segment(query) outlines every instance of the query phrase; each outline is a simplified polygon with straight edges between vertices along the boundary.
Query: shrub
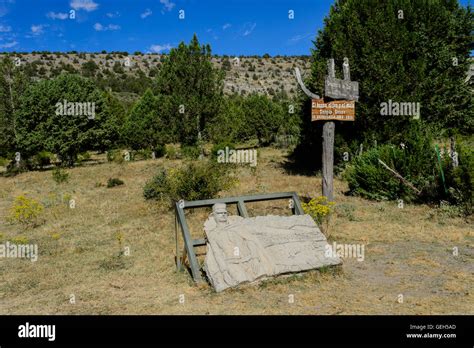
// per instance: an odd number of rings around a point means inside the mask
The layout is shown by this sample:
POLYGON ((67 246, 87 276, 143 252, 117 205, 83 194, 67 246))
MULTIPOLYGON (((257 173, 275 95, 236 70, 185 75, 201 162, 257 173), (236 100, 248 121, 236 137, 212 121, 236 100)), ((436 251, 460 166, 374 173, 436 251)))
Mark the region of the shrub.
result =
POLYGON ((165 146, 165 155, 168 159, 172 160, 180 158, 180 154, 178 148, 174 145, 170 144, 165 146))
POLYGON ((458 154, 458 166, 454 167, 452 164, 452 159, 448 156, 443 156, 443 168, 447 190, 446 197, 447 201, 458 206, 460 214, 466 216, 471 215, 473 211, 474 175, 474 149, 468 145, 458 140, 456 147, 456 151, 458 154))
POLYGON ((159 158, 164 156, 165 154, 165 147, 162 145, 156 145, 153 150, 155 153, 155 158, 159 158))
POLYGON ((327 197, 323 196, 318 196, 320 197, 313 198, 307 203, 302 203, 303 210, 313 218, 318 225, 322 224, 324 218, 328 216, 331 212, 331 207, 336 203, 332 202, 328 202, 327 197))
MULTIPOLYGON (((165 152, 164 146, 160 145, 156 145, 153 150, 148 148, 144 149, 130 151, 129 156, 130 154, 130 160, 136 161, 143 160, 152 159, 153 157, 153 152, 155 156, 155 158, 159 158, 164 156, 165 152)), ((122 157, 124 158, 124 156, 122 153, 122 157)), ((114 161, 117 161, 116 157, 114 161)))
POLYGON ((17 162, 13 160, 7 166, 7 170, 3 175, 3 176, 8 177, 16 176, 17 175, 24 172, 28 171, 28 167, 26 161, 22 160, 21 161, 17 163, 17 162))
POLYGON ((370 149, 354 159, 352 164, 348 165, 343 176, 348 181, 350 194, 374 200, 393 200, 401 197, 406 190, 400 182, 378 162, 379 158, 392 168, 398 171, 393 165, 394 158, 402 156, 399 149, 395 149, 394 145, 385 145, 377 148, 370 149))
POLYGON ((85 162, 83 161, 87 161, 91 159, 91 156, 89 152, 87 151, 84 152, 79 154, 78 155, 77 162, 80 163, 85 162))
POLYGON ((68 182, 69 178, 69 174, 63 169, 59 167, 56 167, 52 172, 52 177, 54 181, 58 184, 68 182))
POLYGON ((183 146, 181 150, 182 155, 186 158, 194 160, 199 158, 199 157, 201 153, 201 149, 197 146, 183 146))
POLYGON ((144 197, 147 199, 156 199, 163 200, 165 192, 169 191, 167 180, 167 173, 164 169, 160 168, 158 173, 154 176, 152 180, 147 183, 144 188, 144 197))
POLYGON ((153 151, 149 149, 140 149, 142 150, 132 151, 131 156, 131 157, 134 161, 137 160, 142 160, 151 159, 152 157, 152 153, 153 151))
POLYGON ((450 202, 445 201, 441 201, 440 203, 439 210, 438 210, 442 217, 454 218, 455 217, 465 215, 465 211, 464 213, 463 208, 461 205, 452 205, 448 203, 450 202))
POLYGON ((302 202, 302 206, 305 213, 310 215, 325 234, 328 230, 329 218, 332 212, 332 208, 335 203, 327 200, 327 197, 323 196, 318 196, 320 197, 313 198, 307 203, 302 202))
POLYGON ((111 188, 117 186, 123 185, 124 183, 121 179, 117 178, 109 178, 107 184, 107 188, 111 188))
POLYGON ((350 193, 375 200, 393 200, 402 198, 407 201, 433 201, 439 199, 439 190, 437 179, 436 154, 432 145, 433 141, 430 133, 422 128, 418 123, 414 123, 397 144, 386 144, 368 149, 360 155, 354 158, 350 165, 345 169, 344 176, 348 180, 350 193), (423 192, 420 195, 399 180, 379 162, 379 159, 392 169, 396 171, 416 188, 423 192))
POLYGON ((35 227, 39 225, 43 222, 41 218, 42 213, 44 209, 42 204, 33 199, 29 199, 22 195, 15 198, 13 205, 10 210, 9 220, 13 223, 19 223, 25 226, 30 227, 35 227))
POLYGON ((146 199, 154 199, 167 200, 172 204, 180 199, 191 200, 209 199, 215 197, 221 190, 225 190, 231 187, 237 181, 230 176, 227 167, 208 161, 190 162, 182 167, 177 169, 173 168, 168 171, 161 169, 155 177, 144 186, 144 195, 146 199))
POLYGON ((54 158, 54 154, 50 152, 46 151, 40 151, 39 153, 34 156, 31 160, 31 165, 34 167, 39 167, 41 168, 45 166, 50 165, 52 161, 54 158))
POLYGON ((126 161, 127 153, 128 153, 128 160, 130 160, 132 159, 132 155, 130 152, 125 152, 121 150, 117 149, 115 150, 113 150, 107 151, 107 161, 109 162, 113 162, 121 164, 125 161, 126 161))
POLYGON ((446 149, 442 150, 445 154, 441 157, 441 166, 444 177, 444 183, 442 178, 440 166, 435 149, 432 145, 429 136, 420 134, 416 138, 415 133, 408 133, 404 148, 388 144, 367 150, 360 156, 356 157, 346 169, 344 175, 349 184, 350 193, 371 199, 380 200, 393 200, 401 198, 408 201, 424 202, 429 203, 444 201, 457 205, 461 205, 465 215, 472 214, 472 203, 474 168, 474 161, 473 150, 464 146, 462 142, 458 142, 457 147, 459 165, 455 167, 446 149), (398 179, 379 163, 379 158, 422 192, 418 195, 398 179))
POLYGON ((10 161, 8 159, 1 157, 0 158, 0 166, 7 166, 10 161))

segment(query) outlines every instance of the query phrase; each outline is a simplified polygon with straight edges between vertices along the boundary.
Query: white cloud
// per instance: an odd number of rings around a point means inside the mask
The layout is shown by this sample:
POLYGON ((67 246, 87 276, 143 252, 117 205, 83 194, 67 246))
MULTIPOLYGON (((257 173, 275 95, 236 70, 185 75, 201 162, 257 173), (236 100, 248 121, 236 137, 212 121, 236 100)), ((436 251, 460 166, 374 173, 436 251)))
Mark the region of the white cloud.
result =
POLYGON ((31 33, 36 36, 40 35, 45 31, 43 30, 45 26, 43 25, 32 25, 31 28, 31 33))
POLYGON ((0 45, 0 48, 10 48, 15 46, 19 43, 15 41, 14 41, 12 42, 11 42, 3 44, 0 45))
POLYGON ((241 35, 246 36, 247 36, 251 34, 255 28, 256 27, 256 23, 246 23, 244 26, 244 33, 241 35))
POLYGON ((120 17, 120 14, 117 10, 116 12, 112 12, 106 13, 106 16, 110 18, 113 18, 120 17))
POLYGON ((140 15, 141 18, 143 19, 151 15, 152 13, 152 11, 150 9, 146 9, 145 12, 140 15))
POLYGON ((11 31, 11 27, 9 26, 0 25, 0 32, 9 32, 11 31))
POLYGON ((304 39, 311 37, 313 35, 310 33, 308 34, 304 34, 296 35, 290 38, 289 41, 295 43, 304 39))
POLYGON ((53 19, 57 19, 64 20, 68 18, 70 16, 66 13, 62 13, 58 12, 59 13, 52 12, 48 12, 47 15, 48 18, 53 19))
POLYGON ((150 49, 151 52, 158 53, 162 53, 160 52, 167 50, 169 50, 173 47, 169 44, 166 44, 162 45, 156 44, 158 45, 151 45, 149 49, 150 49))
POLYGON ((174 3, 170 0, 160 0, 160 3, 163 4, 164 8, 166 11, 170 11, 174 8, 175 4, 176 3, 174 3))
POLYGON ((96 3, 92 0, 73 0, 70 2, 70 6, 75 10, 84 10, 88 12, 90 12, 95 10, 98 8, 98 4, 96 3))
POLYGON ((99 23, 95 23, 93 27, 96 31, 105 31, 112 30, 112 31, 121 29, 122 28, 118 25, 112 24, 106 25, 108 26, 103 26, 103 25, 99 23))
POLYGON ((223 25, 222 29, 225 30, 231 27, 231 24, 229 23, 227 23, 223 25))

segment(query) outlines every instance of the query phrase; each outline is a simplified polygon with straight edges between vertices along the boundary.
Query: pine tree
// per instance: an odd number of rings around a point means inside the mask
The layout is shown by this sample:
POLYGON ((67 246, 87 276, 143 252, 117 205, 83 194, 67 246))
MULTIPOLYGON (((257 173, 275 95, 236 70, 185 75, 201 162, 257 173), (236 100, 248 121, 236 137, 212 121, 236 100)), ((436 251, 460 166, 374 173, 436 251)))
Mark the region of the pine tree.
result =
POLYGON ((223 95, 223 74, 221 70, 213 67, 211 60, 211 49, 209 45, 200 45, 197 37, 195 34, 189 45, 181 42, 177 48, 171 50, 169 54, 165 59, 156 80, 155 94, 169 96, 171 104, 170 115, 162 115, 170 121, 170 128, 177 140, 185 144, 194 145, 198 142, 199 134, 206 135, 207 127, 218 113, 223 95))
POLYGON ((143 149, 148 149, 153 150, 159 146, 164 144, 168 141, 172 140, 168 134, 168 127, 165 126, 166 122, 162 115, 168 113, 169 102, 169 98, 165 96, 154 96, 151 90, 147 89, 141 98, 135 103, 130 112, 124 131, 124 135, 127 145, 136 150, 143 149))
MULTIPOLYGON (((421 107, 420 123, 432 128, 440 135, 449 135, 456 132, 472 134, 474 122, 473 92, 465 82, 470 53, 473 48, 472 32, 474 28, 472 8, 460 6, 457 0, 389 0, 383 1, 337 0, 331 8, 323 29, 319 31, 312 50, 313 61, 311 75, 305 83, 311 91, 323 95, 324 78, 327 73, 327 59, 334 58, 336 65, 336 77, 340 77, 343 58, 348 56, 351 72, 351 80, 360 82, 360 98, 356 106, 356 122, 339 122, 336 126, 336 148, 342 143, 360 142, 376 140, 381 143, 402 138, 413 121, 411 116, 380 116, 381 103, 389 100, 403 102, 419 102, 421 107)), ((310 121, 310 102, 306 96, 301 96, 304 107, 303 145, 313 149, 310 153, 319 156, 314 150, 320 146, 320 123, 310 121)))
POLYGON ((18 107, 19 102, 19 98, 27 86, 28 84, 28 79, 24 73, 19 68, 15 66, 11 57, 7 56, 0 63, 0 157, 7 157, 16 152, 16 139, 17 129, 13 115, 18 107))

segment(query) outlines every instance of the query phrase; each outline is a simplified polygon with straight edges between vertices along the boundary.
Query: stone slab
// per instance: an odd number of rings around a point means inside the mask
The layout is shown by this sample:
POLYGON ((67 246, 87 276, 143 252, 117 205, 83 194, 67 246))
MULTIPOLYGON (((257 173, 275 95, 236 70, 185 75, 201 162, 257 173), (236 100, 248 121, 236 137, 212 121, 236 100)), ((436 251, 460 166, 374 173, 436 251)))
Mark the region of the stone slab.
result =
POLYGON ((328 244, 326 239, 313 220, 309 215, 277 216, 269 215, 246 218, 235 216, 229 216, 227 223, 223 226, 218 226, 212 216, 207 219, 204 226, 208 241, 204 269, 211 284, 217 292, 261 279, 282 274, 305 271, 326 266, 336 265, 342 263, 338 257, 325 257, 325 251, 328 244))

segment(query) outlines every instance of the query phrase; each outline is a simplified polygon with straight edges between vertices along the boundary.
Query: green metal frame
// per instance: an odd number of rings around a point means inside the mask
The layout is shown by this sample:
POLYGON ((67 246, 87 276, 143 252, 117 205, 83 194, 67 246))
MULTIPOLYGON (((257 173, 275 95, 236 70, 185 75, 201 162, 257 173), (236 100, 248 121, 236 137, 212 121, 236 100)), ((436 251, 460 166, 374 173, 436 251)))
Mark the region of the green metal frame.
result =
POLYGON ((193 279, 197 283, 203 282, 199 265, 196 256, 195 247, 206 245, 206 239, 192 239, 185 215, 185 209, 208 207, 212 206, 217 203, 236 204, 238 213, 241 217, 249 217, 245 204, 247 202, 253 202, 284 199, 290 199, 293 201, 292 210, 293 214, 300 215, 304 214, 298 195, 294 192, 285 192, 281 193, 274 193, 242 196, 192 201, 180 201, 175 203, 175 229, 176 251, 176 263, 178 271, 182 271, 184 267, 185 258, 188 257, 190 267, 193 279), (180 257, 179 251, 178 234, 178 224, 181 230, 184 243, 182 256, 180 257))

